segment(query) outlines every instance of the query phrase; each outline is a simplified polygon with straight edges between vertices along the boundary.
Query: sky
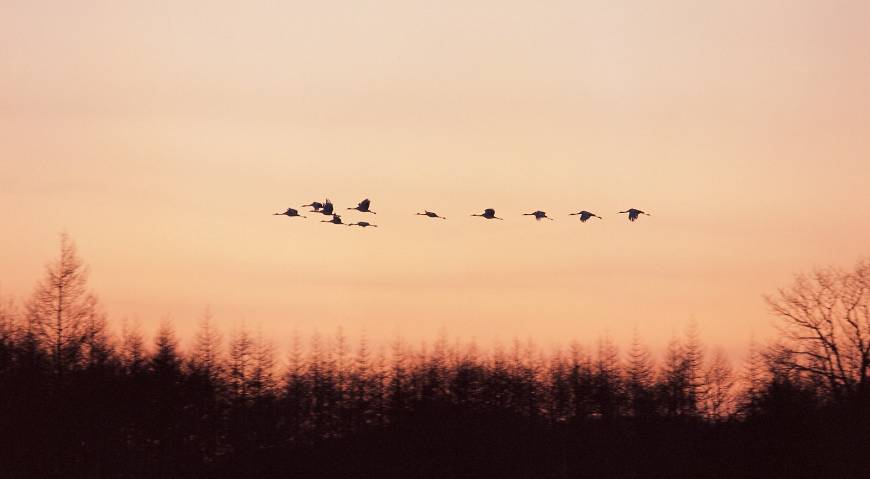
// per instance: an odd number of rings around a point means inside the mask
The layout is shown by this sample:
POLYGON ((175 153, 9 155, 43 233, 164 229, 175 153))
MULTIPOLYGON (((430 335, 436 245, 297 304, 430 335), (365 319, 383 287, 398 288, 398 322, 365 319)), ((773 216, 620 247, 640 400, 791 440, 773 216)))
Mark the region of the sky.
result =
POLYGON ((428 2, 412 0, 339 2, 117 1, 61 2, 4 0, 0 13, 0 291, 25 298, 57 252, 59 232, 69 232, 91 269, 91 285, 111 318, 137 320, 147 332, 167 317, 186 338, 207 306, 222 329, 253 326, 282 344, 294 330, 332 332, 336 327, 377 338, 428 338, 442 331, 481 342, 531 337, 545 345, 610 335, 625 345, 634 330, 652 347, 660 347, 694 320, 706 341, 732 350, 771 333, 772 320, 762 296, 790 283, 793 274, 826 264, 846 267, 870 253, 870 117, 870 3, 863 1, 754 1, 622 0, 428 2), (318 215, 292 219, 270 214, 329 197, 351 222, 366 218, 379 228, 350 228, 321 223, 318 215), (640 208, 654 215, 630 224, 618 210, 640 208), (345 210, 367 196, 372 199, 372 217, 345 210), (569 214, 585 208, 605 218, 582 224, 569 214), (490 207, 506 220, 490 221, 469 216, 490 207), (537 223, 525 214, 540 208, 557 220, 537 223), (413 215, 426 208, 444 215, 447 222, 413 215))

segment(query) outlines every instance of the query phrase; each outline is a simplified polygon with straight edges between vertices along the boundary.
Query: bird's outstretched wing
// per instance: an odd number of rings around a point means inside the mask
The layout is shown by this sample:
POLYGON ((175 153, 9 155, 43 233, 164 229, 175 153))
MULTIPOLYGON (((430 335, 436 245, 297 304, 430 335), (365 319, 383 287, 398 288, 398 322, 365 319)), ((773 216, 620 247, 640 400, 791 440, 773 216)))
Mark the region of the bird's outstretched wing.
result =
POLYGON ((358 208, 361 210, 368 210, 371 203, 369 199, 365 199, 358 204, 358 208))

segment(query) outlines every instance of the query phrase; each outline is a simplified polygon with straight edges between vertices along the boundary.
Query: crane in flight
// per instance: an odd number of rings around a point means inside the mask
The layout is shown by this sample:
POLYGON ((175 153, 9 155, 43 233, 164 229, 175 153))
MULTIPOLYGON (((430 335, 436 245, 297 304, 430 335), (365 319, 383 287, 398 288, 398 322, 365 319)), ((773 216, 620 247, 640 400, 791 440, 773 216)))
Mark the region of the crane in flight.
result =
POLYGON ((327 198, 323 204, 322 205, 320 212, 321 213, 325 215, 333 215, 334 210, 334 206, 332 202, 327 198))
POLYGON ((313 202, 305 205, 301 205, 301 207, 311 207, 313 208, 313 212, 319 212, 323 207, 323 203, 317 202, 313 202))
POLYGON ((503 220, 503 219, 495 216, 495 210, 491 208, 486 208, 488 209, 485 209, 483 214, 473 214, 470 216, 479 216, 489 220, 494 219, 503 220))
POLYGON ((542 219, 554 220, 552 218, 548 217, 544 211, 537 210, 532 213, 528 213, 523 215, 534 216, 536 221, 540 221, 542 219))
POLYGON ((651 216, 650 214, 643 211, 636 209, 632 208, 625 211, 618 212, 622 214, 628 213, 628 219, 632 222, 636 221, 640 215, 644 215, 651 216))
POLYGON ((447 220, 445 219, 447 218, 439 216, 437 213, 426 210, 425 211, 424 213, 416 213, 416 215, 421 215, 426 216, 430 218, 438 218, 443 219, 447 220))
POLYGON ((305 216, 299 215, 299 213, 296 209, 290 208, 288 208, 285 212, 281 213, 275 213, 272 215, 285 215, 289 217, 300 217, 305 218, 305 216))
POLYGON ((379 225, 372 224, 368 222, 362 221, 360 221, 360 222, 348 224, 348 226, 357 226, 365 228, 368 227, 376 227, 379 225))
POLYGON ((325 222, 339 225, 344 224, 341 219, 341 216, 336 214, 332 214, 332 219, 330 220, 321 220, 321 222, 325 222))
POLYGON ((584 210, 577 213, 572 213, 569 215, 579 215, 580 217, 580 221, 585 223, 588 220, 593 217, 595 217, 599 219, 603 219, 601 217, 593 213, 584 210))
POLYGON ((368 198, 367 198, 359 202, 357 207, 353 208, 348 208, 346 209, 353 210, 357 210, 361 212, 368 213, 376 214, 376 212, 369 210, 371 202, 368 198))

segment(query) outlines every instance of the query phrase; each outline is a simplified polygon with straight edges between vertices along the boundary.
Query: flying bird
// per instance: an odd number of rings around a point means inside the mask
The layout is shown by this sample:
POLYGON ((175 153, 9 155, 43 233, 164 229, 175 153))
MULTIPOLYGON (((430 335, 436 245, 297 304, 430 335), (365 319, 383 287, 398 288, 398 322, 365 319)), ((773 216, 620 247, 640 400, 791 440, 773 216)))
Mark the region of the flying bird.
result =
POLYGON ((361 212, 376 214, 375 212, 369 209, 371 202, 368 198, 367 198, 359 202, 357 207, 353 208, 348 208, 346 209, 353 210, 357 210, 361 212))
POLYGON ((432 218, 439 218, 447 220, 445 219, 447 218, 439 216, 437 213, 426 210, 425 211, 424 213, 416 213, 416 215, 423 215, 432 218))
POLYGON ((525 215, 534 216, 536 220, 537 221, 541 221, 540 220, 545 218, 549 220, 554 220, 551 218, 546 216, 546 212, 538 210, 532 213, 524 214, 525 215))
POLYGON ((641 214, 651 216, 651 215, 640 210, 632 208, 633 209, 627 209, 629 210, 619 212, 619 214, 629 213, 628 214, 628 219, 633 222, 636 221, 641 214))
POLYGON ((289 217, 301 217, 305 218, 305 216, 299 215, 298 211, 297 210, 292 208, 288 208, 285 212, 281 213, 275 213, 272 215, 285 215, 289 217))
POLYGON ((341 218, 341 216, 336 214, 332 214, 332 219, 330 220, 321 220, 321 222, 326 222, 339 225, 343 224, 341 218))
POLYGON ((329 199, 326 199, 324 203, 322 205, 321 210, 320 212, 325 215, 333 215, 334 210, 334 206, 329 199))
POLYGON ((593 213, 584 210, 577 213, 572 213, 569 215, 579 215, 580 217, 580 221, 585 223, 588 220, 593 217, 595 217, 599 219, 603 219, 601 217, 593 213))
POLYGON ((304 205, 300 205, 303 207, 311 207, 313 208, 313 212, 320 212, 318 211, 324 207, 323 203, 317 202, 312 202, 312 203, 304 205))
POLYGON ((503 220, 503 219, 495 216, 495 210, 491 208, 487 208, 489 209, 485 209, 483 214, 473 214, 470 216, 479 216, 489 220, 490 219, 496 219, 503 220))
POLYGON ((360 221, 360 222, 348 224, 348 226, 359 226, 364 228, 367 227, 376 227, 379 225, 372 224, 364 221, 360 221))

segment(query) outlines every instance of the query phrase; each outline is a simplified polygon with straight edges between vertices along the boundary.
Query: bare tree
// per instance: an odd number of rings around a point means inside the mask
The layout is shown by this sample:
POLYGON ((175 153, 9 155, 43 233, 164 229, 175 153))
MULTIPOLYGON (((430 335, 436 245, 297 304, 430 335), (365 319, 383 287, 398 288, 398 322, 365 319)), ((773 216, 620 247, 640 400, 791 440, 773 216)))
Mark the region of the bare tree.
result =
POLYGON ((547 410, 551 419, 554 423, 560 423, 565 421, 571 416, 571 390, 568 381, 568 377, 570 368, 569 363, 564 354, 561 350, 556 350, 550 359, 550 363, 548 367, 548 389, 549 389, 547 410))
POLYGON ((594 365, 592 399, 597 413, 603 417, 613 417, 619 414, 622 390, 622 382, 620 361, 618 349, 609 336, 599 338, 597 346, 597 355, 594 365))
POLYGON ((753 336, 750 340, 748 351, 743 364, 742 371, 739 378, 740 392, 737 407, 737 412, 744 415, 750 413, 756 405, 768 379, 765 374, 764 356, 753 336))
POLYGON ((705 396, 707 387, 704 376, 704 347, 700 337, 697 323, 695 319, 691 319, 685 333, 685 341, 683 345, 685 377, 686 381, 687 413, 692 414, 696 414, 699 408, 706 400, 705 396))
POLYGON ((349 386, 349 398, 352 404, 352 422, 354 428, 358 428, 365 424, 370 418, 371 414, 369 406, 372 399, 371 370, 371 360, 368 342, 364 332, 360 336, 359 344, 354 357, 352 369, 350 373, 349 386))
POLYGON ((161 322, 154 340, 154 351, 150 359, 150 365, 151 369, 161 380, 165 382, 165 387, 174 386, 179 380, 182 374, 181 367, 182 361, 174 328, 170 320, 166 319, 161 322))
POLYGON ((635 417, 651 415, 654 405, 652 394, 655 378, 655 370, 653 360, 649 348, 642 344, 635 329, 628 355, 626 370, 626 388, 631 414, 635 417))
POLYGON ((36 333, 48 350, 56 378, 60 381, 65 372, 75 367, 82 360, 83 347, 89 336, 89 327, 94 325, 93 321, 98 313, 96 297, 87 290, 88 271, 77 254, 76 246, 66 233, 61 235, 59 256, 54 262, 47 265, 43 279, 39 282, 26 305, 28 319, 36 333))
POLYGON ((18 313, 15 303, 11 297, 7 298, 2 294, 2 290, 0 290, 0 344, 11 344, 15 339, 18 326, 18 313))
POLYGON ((283 412, 286 418, 286 425, 290 442, 298 441, 306 427, 306 422, 308 418, 311 395, 308 381, 306 380, 305 361, 301 338, 298 332, 294 330, 287 358, 287 366, 283 380, 283 399, 284 403, 283 412))
POLYGON ((384 346, 379 346, 375 354, 369 370, 370 405, 369 409, 372 422, 380 425, 384 425, 384 415, 387 405, 387 394, 388 374, 389 367, 387 361, 386 350, 384 346))
POLYGON ((570 369, 568 380, 573 400, 573 416, 575 420, 585 420, 592 412, 593 373, 592 358, 590 354, 584 350, 582 346, 575 341, 570 345, 570 369))
POLYGON ((222 338, 220 332, 215 328, 213 319, 210 308, 206 308, 201 317, 199 324, 199 328, 195 336, 190 359, 190 367, 193 372, 200 374, 209 381, 216 384, 223 374, 221 357, 222 353, 221 348, 221 344, 222 338))
POLYGON ((408 355, 406 351, 406 346, 400 336, 398 336, 390 343, 390 369, 388 383, 389 410, 391 414, 396 416, 400 413, 405 411, 410 399, 410 392, 408 389, 409 380, 408 375, 408 355))
POLYGON ((870 369, 870 261, 862 260, 850 271, 833 268, 821 269, 809 274, 797 274, 791 287, 780 289, 776 295, 766 297, 767 302, 779 320, 778 327, 782 334, 775 354, 781 367, 821 379, 835 399, 864 398, 868 397, 868 373, 870 369))
POLYGON ((685 387, 685 379, 682 346, 677 337, 672 337, 667 346, 664 356, 660 373, 659 393, 664 413, 669 417, 673 417, 678 415, 682 412, 683 398, 683 394, 685 387))
POLYGON ((254 363, 255 347, 254 340, 245 326, 243 326, 231 336, 229 344, 228 384, 233 397, 241 403, 246 403, 250 398, 251 391, 249 391, 250 383, 253 373, 254 363))
POLYGON ((704 400, 706 414, 711 419, 717 422, 732 411, 733 403, 732 389, 735 383, 732 367, 722 348, 715 348, 704 374, 705 391, 704 400))
POLYGON ((90 367, 99 367, 104 366, 114 359, 113 357, 115 350, 112 339, 108 331, 107 325, 106 314, 101 311, 94 311, 94 313, 88 317, 85 328, 84 353, 86 364, 90 367))
POLYGON ((5 299, 0 290, 0 373, 3 373, 12 362, 13 352, 13 348, 18 339, 18 316, 15 304, 11 298, 5 299))
POLYGON ((271 397, 276 393, 277 383, 275 376, 275 353, 273 343, 265 338, 260 330, 258 331, 253 344, 252 360, 250 377, 249 382, 249 389, 255 398, 271 397))
POLYGON ((144 340, 139 329, 139 324, 136 320, 131 325, 126 319, 122 325, 120 354, 121 364, 128 374, 141 372, 146 366, 146 353, 144 344, 144 340))

